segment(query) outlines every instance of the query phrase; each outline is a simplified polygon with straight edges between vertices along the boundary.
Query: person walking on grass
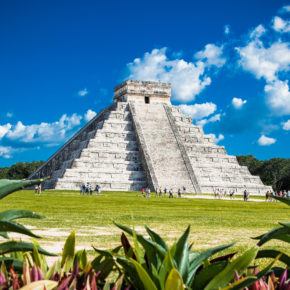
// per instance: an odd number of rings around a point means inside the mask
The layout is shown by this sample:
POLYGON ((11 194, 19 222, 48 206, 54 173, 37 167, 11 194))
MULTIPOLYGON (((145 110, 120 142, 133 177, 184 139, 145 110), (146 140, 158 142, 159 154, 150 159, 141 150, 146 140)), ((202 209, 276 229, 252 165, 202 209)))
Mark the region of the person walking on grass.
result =
POLYGON ((100 197, 101 189, 101 185, 98 185, 98 190, 97 188, 98 194, 100 197))
POLYGON ((160 185, 159 192, 159 197, 162 197, 162 189, 160 185))
POLYGON ((178 190, 178 198, 181 198, 181 191, 179 187, 178 190))
POLYGON ((41 189, 42 191, 41 185, 40 183, 38 186, 38 194, 41 194, 41 189))
POLYGON ((173 192, 172 187, 169 191, 169 198, 173 198, 173 192))
POLYGON ((246 189, 245 188, 243 195, 244 201, 247 201, 247 198, 248 194, 246 189))
POLYGON ((164 191, 164 197, 166 197, 167 189, 165 186, 164 191))

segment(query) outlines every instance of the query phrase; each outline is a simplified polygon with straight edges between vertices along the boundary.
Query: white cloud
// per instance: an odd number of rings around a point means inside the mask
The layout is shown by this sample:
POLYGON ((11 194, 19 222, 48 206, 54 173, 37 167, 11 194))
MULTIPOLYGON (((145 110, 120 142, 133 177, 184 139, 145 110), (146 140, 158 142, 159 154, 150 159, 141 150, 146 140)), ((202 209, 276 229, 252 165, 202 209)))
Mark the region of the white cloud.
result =
POLYGON ((200 51, 195 54, 195 58, 199 60, 203 60, 207 66, 214 66, 221 67, 225 64, 226 60, 227 59, 222 57, 223 51, 223 46, 220 46, 220 47, 213 44, 207 44, 204 49, 200 51))
POLYGON ((11 129, 12 125, 9 123, 8 123, 4 125, 0 125, 0 139, 11 129))
POLYGON ((269 82, 277 79, 278 73, 284 71, 289 71, 290 67, 290 50, 289 43, 285 42, 278 41, 272 44, 266 49, 263 44, 260 40, 255 39, 247 44, 245 47, 236 48, 240 55, 240 64, 243 68, 243 69, 252 73, 259 79, 263 77, 267 82, 269 82))
POLYGON ((197 121, 197 125, 201 126, 205 126, 203 125, 214 122, 220 121, 221 117, 221 114, 215 114, 215 115, 211 117, 208 119, 204 119, 197 121))
POLYGON ((170 82, 172 85, 172 95, 173 99, 185 102, 193 101, 196 95, 197 95, 207 86, 211 83, 211 79, 206 75, 205 70, 208 64, 199 60, 195 63, 186 61, 182 59, 177 59, 171 60, 166 57, 166 48, 161 49, 155 49, 144 54, 143 58, 137 58, 132 62, 127 65, 130 74, 128 79, 153 81, 170 82))
POLYGON ((89 121, 96 116, 96 112, 95 112, 90 109, 85 113, 85 116, 84 117, 87 122, 89 121))
POLYGON ((201 119, 210 115, 216 111, 216 106, 214 103, 208 102, 207 103, 190 105, 180 105, 179 107, 184 114, 187 115, 192 116, 190 117, 194 120, 198 120, 201 119))
POLYGON ((224 140, 224 135, 223 134, 219 134, 217 137, 215 134, 207 134, 207 136, 211 136, 213 139, 213 140, 216 144, 222 140, 224 140))
POLYGON ((9 112, 7 112, 6 115, 7 118, 9 118, 13 117, 13 113, 9 112))
POLYGON ((226 35, 230 34, 230 25, 225 25, 224 28, 224 32, 226 35))
POLYGON ((0 133, 1 131, 0 139, 4 138, 10 141, 20 143, 45 143, 52 142, 61 141, 65 140, 68 135, 75 127, 79 126, 81 121, 82 117, 76 114, 69 116, 65 114, 59 119, 61 120, 51 123, 44 123, 28 125, 24 125, 21 121, 18 121, 16 125, 7 124, 0 127, 0 133))
POLYGON ((284 20, 281 18, 277 16, 275 16, 273 20, 273 24, 272 28, 276 31, 281 33, 285 33, 290 32, 290 21, 288 20, 284 20))
POLYGON ((258 38, 262 36, 266 31, 266 30, 263 25, 259 24, 261 25, 259 25, 251 31, 250 36, 250 38, 258 38))
POLYGON ((289 131, 290 129, 290 118, 287 122, 283 122, 282 125, 283 129, 289 131))
POLYGON ((11 153, 12 154, 15 150, 16 152, 16 150, 9 146, 5 147, 6 146, 0 146, 0 157, 7 159, 13 158, 12 157, 11 153))
POLYGON ((279 11, 281 13, 285 13, 290 12, 290 5, 286 5, 282 7, 279 11))
POLYGON ((83 88, 85 89, 78 91, 78 95, 82 97, 87 95, 88 93, 88 92, 87 88, 83 88))
POLYGON ((241 107, 248 102, 246 101, 248 100, 243 100, 240 98, 236 98, 235 96, 232 100, 232 105, 237 109, 243 108, 241 107))
POLYGON ((268 137, 267 137, 264 135, 262 135, 258 140, 258 144, 261 146, 268 146, 274 144, 276 141, 276 139, 268 137))
POLYGON ((266 99, 269 106, 277 115, 285 115, 290 114, 290 93, 288 83, 288 81, 283 81, 277 80, 266 85, 264 89, 266 94, 266 99))

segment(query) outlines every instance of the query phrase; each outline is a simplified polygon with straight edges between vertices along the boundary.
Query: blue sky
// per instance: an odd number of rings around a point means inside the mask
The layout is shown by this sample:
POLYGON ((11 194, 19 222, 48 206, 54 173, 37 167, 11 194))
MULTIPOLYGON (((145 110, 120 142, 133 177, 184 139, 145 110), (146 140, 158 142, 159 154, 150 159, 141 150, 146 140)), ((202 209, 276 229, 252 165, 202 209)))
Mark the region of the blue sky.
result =
POLYGON ((183 112, 192 116, 194 123, 203 126, 205 133, 212 134, 217 144, 224 145, 228 153, 233 155, 252 154, 261 160, 276 157, 289 158, 290 108, 289 74, 290 64, 290 1, 280 1, 146 1, 0 1, 0 94, 1 98, 0 115, 0 166, 8 166, 19 161, 45 160, 102 108, 112 104, 113 88, 126 79, 156 80, 172 82, 172 103, 180 106, 183 112))

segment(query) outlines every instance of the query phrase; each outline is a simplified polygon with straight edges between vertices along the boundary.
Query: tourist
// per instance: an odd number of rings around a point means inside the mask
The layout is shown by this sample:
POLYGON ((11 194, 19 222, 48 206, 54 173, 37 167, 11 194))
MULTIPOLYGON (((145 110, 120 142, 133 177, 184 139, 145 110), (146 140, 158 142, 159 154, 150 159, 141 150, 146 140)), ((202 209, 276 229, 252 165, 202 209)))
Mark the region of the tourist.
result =
POLYGON ((155 192, 155 197, 158 197, 158 187, 156 187, 155 192))
POLYGON ((173 192, 172 187, 169 191, 169 198, 173 198, 173 192))
POLYGON ((162 197, 162 189, 160 185, 159 192, 159 197, 162 197))
POLYGON ((290 190, 288 190, 287 193, 287 197, 290 198, 290 190))
POLYGON ((95 197, 98 193, 98 185, 96 183, 95 190, 95 197))
POLYGON ((101 185, 98 185, 98 194, 100 197, 101 189, 101 185))
POLYGON ((243 195, 244 201, 247 201, 247 194, 248 196, 247 191, 245 188, 243 195))
POLYGON ((178 190, 178 198, 181 198, 181 191, 179 187, 178 190))
POLYGON ((42 184, 39 184, 38 187, 38 194, 41 194, 41 188, 42 190, 41 185, 42 184))
POLYGON ((145 197, 145 191, 143 187, 141 193, 142 193, 142 197, 145 197))
POLYGON ((184 187, 183 185, 183 193, 185 193, 186 189, 185 185, 184 187))
POLYGON ((266 197, 265 195, 266 203, 269 199, 269 191, 267 191, 266 193, 266 197))
POLYGON ((38 185, 35 185, 34 189, 36 194, 38 191, 38 185))
POLYGON ((164 191, 164 197, 166 197, 167 189, 165 186, 164 191))

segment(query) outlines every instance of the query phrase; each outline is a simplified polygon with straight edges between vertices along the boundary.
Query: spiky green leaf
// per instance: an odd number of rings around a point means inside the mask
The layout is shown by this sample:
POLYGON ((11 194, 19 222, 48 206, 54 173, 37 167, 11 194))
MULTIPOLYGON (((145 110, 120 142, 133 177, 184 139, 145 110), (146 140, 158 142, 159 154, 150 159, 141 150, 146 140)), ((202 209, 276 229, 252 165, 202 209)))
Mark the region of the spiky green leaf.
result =
MULTIPOLYGON (((1 255, 13 252, 20 252, 18 251, 25 252, 32 252, 33 250, 34 245, 30 243, 25 242, 11 241, 6 241, 8 242, 1 243, 0 246, 0 255, 1 255)), ((48 252, 40 247, 37 247, 38 252, 44 255, 49 256, 55 256, 57 255, 48 252)))
POLYGON ((50 177, 46 177, 46 178, 34 180, 15 180, 1 179, 0 182, 0 199, 1 199, 10 194, 18 190, 20 190, 33 185, 42 183, 45 180, 49 178, 50 177))
POLYGON ((218 289, 224 287, 225 287, 233 280, 234 276, 234 272, 237 271, 239 275, 249 266, 256 256, 258 249, 255 248, 251 248, 251 249, 247 251, 241 256, 236 259, 225 267, 225 269, 218 274, 209 282, 205 288, 205 290, 218 289))
POLYGON ((70 234, 66 240, 63 250, 62 255, 61 264, 61 268, 65 263, 68 258, 69 259, 73 260, 75 251, 75 239, 76 241, 75 235, 75 231, 73 230, 71 234, 70 234))
POLYGON ((173 268, 170 272, 167 278, 165 285, 165 290, 182 290, 184 289, 183 284, 183 280, 180 274, 177 270, 178 269, 173 268))

